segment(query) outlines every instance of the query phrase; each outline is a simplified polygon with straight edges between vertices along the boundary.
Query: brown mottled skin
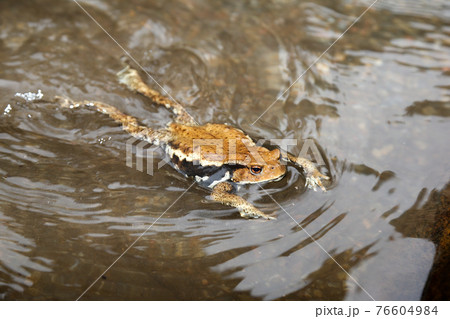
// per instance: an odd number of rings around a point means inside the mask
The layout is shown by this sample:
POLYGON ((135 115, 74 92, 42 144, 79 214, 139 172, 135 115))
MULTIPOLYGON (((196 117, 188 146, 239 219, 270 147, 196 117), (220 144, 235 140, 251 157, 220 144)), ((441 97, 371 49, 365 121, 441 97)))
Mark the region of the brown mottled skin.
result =
POLYGON ((208 124, 201 126, 190 126, 176 123, 172 123, 167 126, 171 136, 171 145, 186 154, 194 154, 194 140, 209 139, 219 141, 218 145, 202 145, 199 154, 201 163, 217 163, 217 165, 232 164, 239 164, 247 167, 235 170, 232 177, 232 182, 252 183, 256 183, 275 179, 285 174, 286 170, 285 166, 280 164, 281 152, 277 149, 270 151, 264 147, 256 146, 252 140, 241 131, 228 125, 222 124, 208 124), (264 167, 262 174, 256 175, 252 174, 248 168, 254 166, 259 166, 264 167))
POLYGON ((310 161, 287 154, 283 154, 277 149, 271 150, 255 145, 252 139, 240 130, 226 124, 212 124, 198 125, 182 106, 148 87, 142 80, 137 71, 128 66, 118 74, 119 81, 124 84, 130 89, 150 98, 153 103, 161 105, 173 111, 176 116, 175 121, 168 124, 166 128, 158 130, 139 125, 137 119, 121 112, 115 107, 101 102, 91 101, 85 101, 75 102, 67 98, 57 97, 61 106, 73 108, 84 106, 94 107, 99 112, 107 114, 118 123, 122 124, 123 129, 135 137, 156 145, 165 146, 169 156, 177 158, 177 162, 197 163, 202 168, 227 168, 227 173, 222 180, 213 181, 211 198, 223 204, 235 207, 240 211, 241 216, 248 218, 255 218, 276 219, 263 213, 238 195, 232 194, 233 186, 229 183, 246 184, 275 180, 285 175, 286 167, 280 162, 282 158, 290 161, 302 167, 306 176, 307 186, 311 188, 320 187, 325 191, 320 179, 330 179, 326 176, 321 174, 310 161))

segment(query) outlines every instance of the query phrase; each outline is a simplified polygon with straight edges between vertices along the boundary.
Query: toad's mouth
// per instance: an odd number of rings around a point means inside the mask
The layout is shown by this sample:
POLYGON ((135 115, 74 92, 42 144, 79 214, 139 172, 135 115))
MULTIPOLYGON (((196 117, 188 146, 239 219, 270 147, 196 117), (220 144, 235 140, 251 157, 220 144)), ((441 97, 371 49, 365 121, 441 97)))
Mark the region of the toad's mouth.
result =
POLYGON ((264 180, 250 181, 242 181, 230 180, 234 183, 239 185, 254 184, 259 184, 272 182, 276 182, 281 180, 285 177, 286 173, 283 174, 275 178, 271 179, 264 180))

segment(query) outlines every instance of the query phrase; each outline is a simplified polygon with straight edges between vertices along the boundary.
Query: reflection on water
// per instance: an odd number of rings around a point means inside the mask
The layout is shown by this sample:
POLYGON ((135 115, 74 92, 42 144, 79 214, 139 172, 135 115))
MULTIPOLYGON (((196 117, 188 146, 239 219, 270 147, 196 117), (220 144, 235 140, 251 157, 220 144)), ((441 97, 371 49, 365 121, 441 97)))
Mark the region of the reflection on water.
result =
MULTIPOLYGON (((314 138, 329 161, 333 182, 327 193, 305 191, 303 177, 292 166, 282 181, 244 188, 241 193, 263 211, 278 213, 278 221, 243 220, 235 210, 208 201, 206 191, 194 185, 178 202, 177 198, 193 183, 166 166, 149 176, 125 165, 125 143, 129 136, 107 117, 87 110, 62 110, 52 103, 29 103, 14 94, 41 90, 46 99, 56 94, 107 102, 157 128, 170 121, 170 114, 120 86, 115 79, 123 52, 74 2, 49 0, 36 2, 4 1, 0 2, 0 299, 76 299, 149 225, 156 224, 82 297, 86 299, 207 299, 370 300, 419 300, 436 251, 428 231, 417 235, 424 220, 432 228, 436 210, 426 210, 426 201, 449 182, 449 110, 450 30, 448 26, 449 6, 443 1, 380 1, 354 26, 274 104, 275 99, 289 87, 369 5, 372 1, 287 1, 259 4, 251 2, 129 1, 88 1, 81 4, 170 94, 189 109, 199 122, 231 123, 257 138, 314 138), (286 210, 287 214, 266 194, 266 190, 286 210)), ((300 146, 290 151, 300 153, 300 146)))

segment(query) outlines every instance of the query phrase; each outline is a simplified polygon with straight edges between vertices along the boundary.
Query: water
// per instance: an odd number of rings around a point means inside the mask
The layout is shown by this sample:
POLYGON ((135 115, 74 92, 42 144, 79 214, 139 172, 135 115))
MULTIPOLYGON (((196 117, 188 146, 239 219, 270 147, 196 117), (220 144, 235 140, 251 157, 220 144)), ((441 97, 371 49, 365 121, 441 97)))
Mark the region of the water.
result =
MULTIPOLYGON (((151 300, 274 300, 419 300, 433 262, 435 246, 423 229, 433 227, 435 211, 423 208, 449 182, 449 143, 450 7, 443 1, 380 1, 277 101, 273 103, 369 5, 372 1, 295 1, 222 3, 205 1, 84 1, 79 4, 171 94, 200 122, 230 123, 257 138, 313 138, 324 152, 333 181, 327 193, 305 191, 303 177, 292 167, 282 181, 262 185, 286 211, 287 215, 258 185, 241 190, 241 194, 265 212, 276 212, 278 221, 243 220, 235 210, 209 201, 205 190, 195 185, 183 193, 193 183, 166 165, 151 176, 125 166, 127 134, 107 117, 88 110, 63 110, 53 103, 29 103, 15 93, 42 92, 45 100, 59 94, 79 99, 93 99, 112 104, 151 127, 161 127, 172 118, 166 110, 149 105, 145 99, 128 91, 116 82, 115 74, 121 67, 122 49, 72 1, 1 1, 0 11, 0 299, 76 300, 147 228, 155 223, 81 299, 95 300, 138 299, 151 300)), ((300 146, 290 149, 299 154, 300 146)))

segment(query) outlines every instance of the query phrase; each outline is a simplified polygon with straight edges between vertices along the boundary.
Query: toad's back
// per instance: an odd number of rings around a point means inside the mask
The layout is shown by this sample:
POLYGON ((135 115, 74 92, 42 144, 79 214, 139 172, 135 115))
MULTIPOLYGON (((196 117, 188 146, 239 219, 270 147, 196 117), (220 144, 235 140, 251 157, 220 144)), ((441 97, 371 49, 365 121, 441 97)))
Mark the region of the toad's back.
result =
POLYGON ((225 163, 243 162, 249 153, 249 149, 255 146, 254 142, 244 133, 240 130, 225 124, 208 124, 200 126, 192 126, 175 123, 171 123, 168 127, 171 137, 168 144, 172 150, 176 152, 183 157, 191 161, 196 160, 201 161, 201 165, 212 165, 221 166, 225 163))

